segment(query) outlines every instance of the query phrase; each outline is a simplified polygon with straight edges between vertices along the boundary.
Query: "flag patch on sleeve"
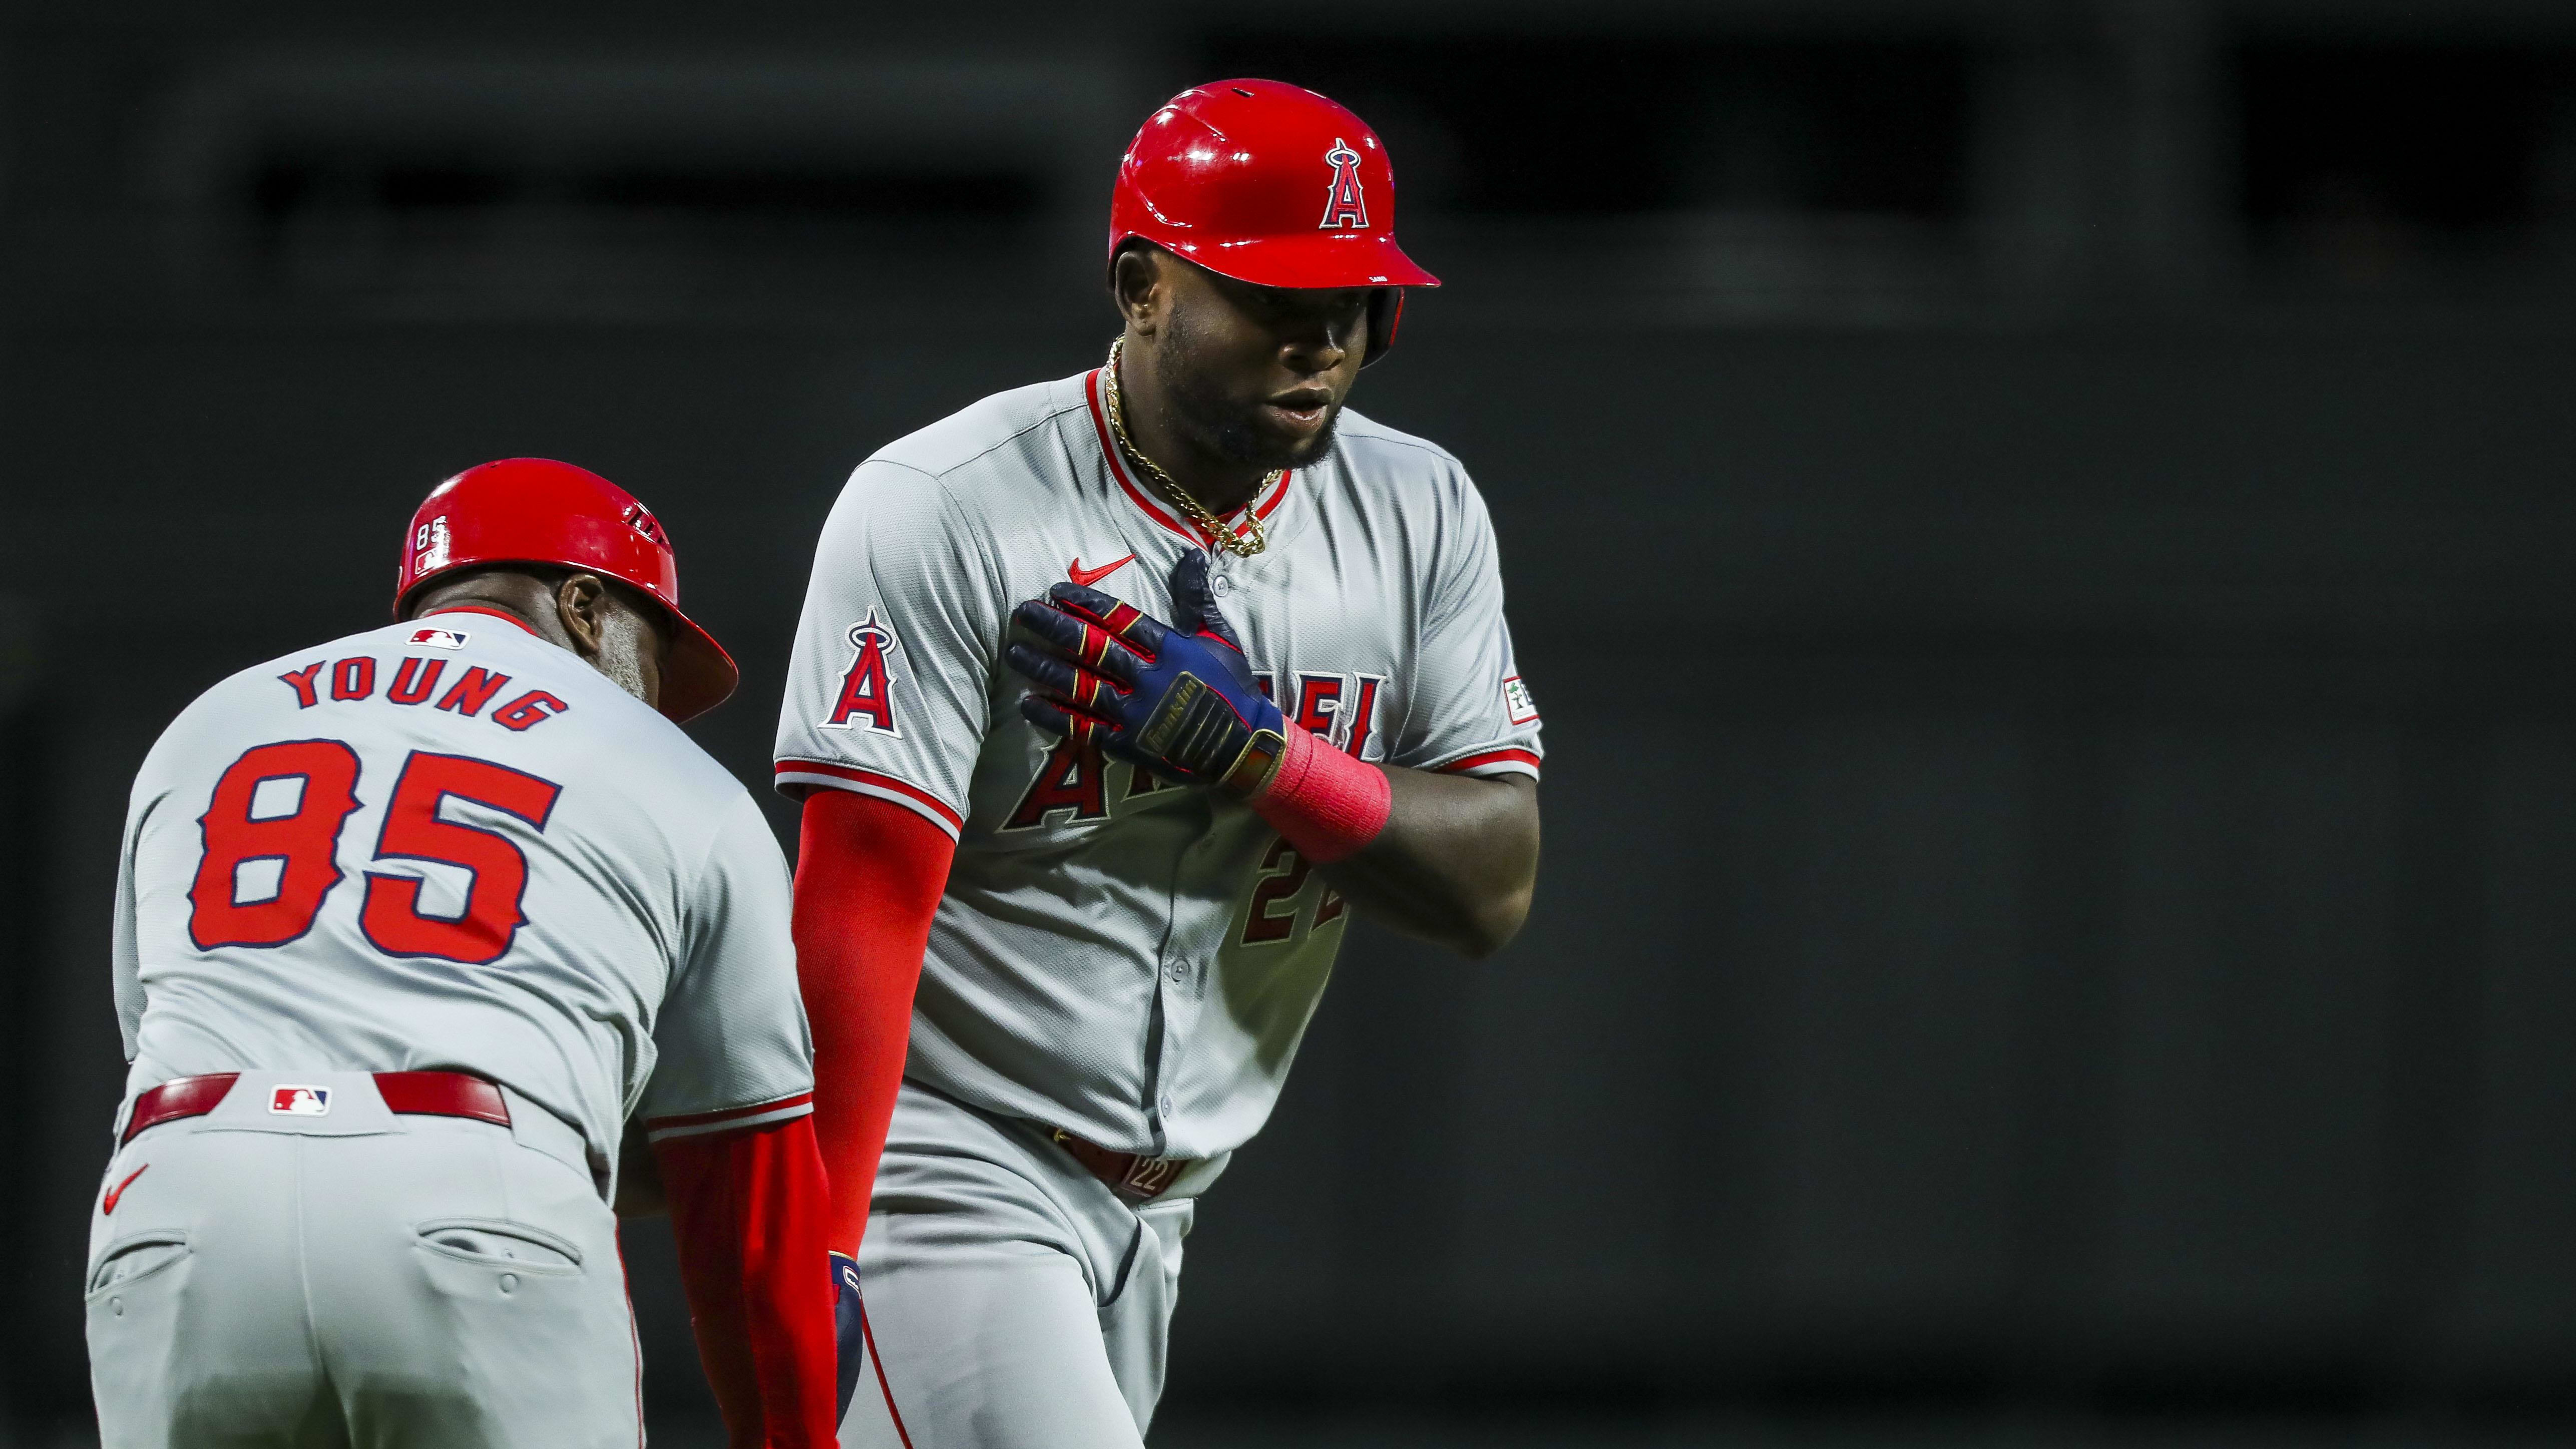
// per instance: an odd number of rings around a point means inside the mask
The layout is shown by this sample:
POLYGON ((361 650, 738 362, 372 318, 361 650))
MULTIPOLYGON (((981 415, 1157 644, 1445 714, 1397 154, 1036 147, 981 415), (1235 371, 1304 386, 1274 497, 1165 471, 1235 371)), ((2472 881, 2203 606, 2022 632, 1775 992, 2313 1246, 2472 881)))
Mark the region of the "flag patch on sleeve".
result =
POLYGON ((1503 702, 1509 722, 1514 725, 1533 724, 1539 722, 1539 713, 1520 675, 1506 677, 1502 683, 1503 702))

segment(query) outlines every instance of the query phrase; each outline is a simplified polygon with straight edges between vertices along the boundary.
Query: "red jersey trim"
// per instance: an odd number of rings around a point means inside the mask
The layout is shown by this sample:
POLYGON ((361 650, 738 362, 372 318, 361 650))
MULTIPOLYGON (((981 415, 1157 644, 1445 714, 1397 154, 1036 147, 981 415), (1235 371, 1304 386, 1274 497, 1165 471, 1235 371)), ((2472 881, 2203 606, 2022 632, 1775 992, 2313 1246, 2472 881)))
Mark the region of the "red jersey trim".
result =
POLYGON ((854 767, 790 758, 774 763, 774 783, 779 786, 796 785, 828 786, 892 801, 922 814, 954 840, 962 833, 963 815, 927 791, 891 776, 854 767))
POLYGON ((1440 773, 1524 773, 1536 779, 1540 773, 1541 757, 1531 751, 1515 748, 1503 748, 1474 753, 1435 767, 1440 773))
MULTIPOLYGON (((1214 541, 1214 536, 1155 497, 1129 471, 1108 427, 1099 387, 1100 370, 1095 368, 1085 378, 1085 392, 1098 441, 1112 476, 1135 505, 1168 530, 1203 548, 1214 541)), ((1249 514, 1265 523, 1287 497, 1296 470, 1286 470, 1268 492, 1255 498, 1249 514)), ((1250 518, 1234 525, 1238 537, 1249 531, 1250 518)), ((1242 509, 1229 517, 1243 518, 1242 509)))
POLYGON ((812 1111, 812 1093, 808 1091, 770 1102, 703 1113, 674 1115, 647 1120, 648 1139, 655 1142, 747 1128, 807 1115, 812 1111))
POLYGON ((516 616, 501 610, 476 605, 460 604, 439 607, 429 613, 419 615, 403 622, 418 623, 433 617, 454 613, 467 613, 483 615, 498 619, 535 637, 542 638, 530 625, 516 616))

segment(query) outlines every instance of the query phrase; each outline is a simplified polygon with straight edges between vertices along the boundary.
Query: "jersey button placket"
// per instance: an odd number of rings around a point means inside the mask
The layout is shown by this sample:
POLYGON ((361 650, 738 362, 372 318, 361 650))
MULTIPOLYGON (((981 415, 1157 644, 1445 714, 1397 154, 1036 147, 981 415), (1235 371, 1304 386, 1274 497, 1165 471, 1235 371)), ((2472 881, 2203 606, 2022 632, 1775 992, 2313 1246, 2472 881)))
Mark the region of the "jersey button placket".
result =
POLYGON ((1192 973, 1187 959, 1175 959, 1165 964, 1157 990, 1164 998, 1162 1017, 1166 1027, 1152 1064, 1152 1080, 1156 1094, 1152 1102, 1158 1135, 1168 1142, 1175 1102, 1168 1086, 1180 1068, 1180 1037, 1188 1029, 1184 1023, 1190 1016, 1188 984, 1192 973))
MULTIPOLYGON (((1186 1045, 1197 1019, 1197 987, 1204 973, 1186 945, 1192 934, 1176 916, 1166 939, 1155 982, 1162 1027, 1155 1040, 1149 1065, 1147 1109, 1154 1115, 1156 1132, 1168 1149, 1175 1103, 1171 1085, 1178 1080, 1186 1045)), ((1185 910, 1186 882, 1206 868, 1206 854, 1220 845, 1214 802, 1203 799, 1195 803, 1203 813, 1196 821, 1195 837, 1173 861, 1171 909, 1177 913, 1185 910)))

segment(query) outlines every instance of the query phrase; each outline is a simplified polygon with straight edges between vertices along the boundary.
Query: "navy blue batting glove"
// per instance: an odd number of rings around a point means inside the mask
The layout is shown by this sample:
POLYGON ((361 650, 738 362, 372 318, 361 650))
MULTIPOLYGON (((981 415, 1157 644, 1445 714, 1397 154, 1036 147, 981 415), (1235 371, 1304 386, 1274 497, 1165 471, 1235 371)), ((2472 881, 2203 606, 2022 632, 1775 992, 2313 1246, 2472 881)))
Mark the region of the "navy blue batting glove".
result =
POLYGON ((1052 585, 1047 598, 1021 603, 1012 619, 1030 638, 1007 647, 1006 661, 1036 686, 1021 702, 1021 713, 1035 726, 1181 782, 1218 786, 1247 797, 1269 780, 1286 745, 1281 710, 1260 689, 1238 641, 1215 606, 1203 553, 1185 554, 1169 579, 1177 620, 1166 624, 1115 598, 1070 582, 1052 585))
POLYGON ((833 1251, 828 1255, 834 1290, 834 1313, 837 1345, 836 1424, 846 1418, 865 1358, 865 1327, 858 1272, 853 1256, 833 1251))

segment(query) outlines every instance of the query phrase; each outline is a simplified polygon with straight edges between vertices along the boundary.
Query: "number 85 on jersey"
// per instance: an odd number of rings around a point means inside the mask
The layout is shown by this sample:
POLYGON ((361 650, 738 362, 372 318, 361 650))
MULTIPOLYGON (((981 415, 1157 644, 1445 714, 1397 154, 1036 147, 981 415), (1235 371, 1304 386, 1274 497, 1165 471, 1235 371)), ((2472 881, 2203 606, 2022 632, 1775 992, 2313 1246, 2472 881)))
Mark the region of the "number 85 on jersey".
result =
MULTIPOLYGON (((308 738, 261 745, 244 752, 220 777, 199 823, 204 847, 189 892, 189 936, 197 949, 279 947, 303 937, 346 875, 338 863, 339 841, 349 817, 361 808, 362 761, 347 742, 308 738)), ((449 802, 458 800, 511 817, 542 833, 561 792, 555 783, 487 760, 415 749, 397 770, 371 858, 441 863, 471 874, 462 909, 452 915, 427 912, 419 875, 366 870, 358 923, 367 942, 388 955, 488 965, 507 953, 520 925, 529 869, 520 845, 497 829, 447 817, 449 802)))

